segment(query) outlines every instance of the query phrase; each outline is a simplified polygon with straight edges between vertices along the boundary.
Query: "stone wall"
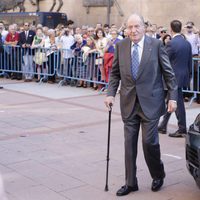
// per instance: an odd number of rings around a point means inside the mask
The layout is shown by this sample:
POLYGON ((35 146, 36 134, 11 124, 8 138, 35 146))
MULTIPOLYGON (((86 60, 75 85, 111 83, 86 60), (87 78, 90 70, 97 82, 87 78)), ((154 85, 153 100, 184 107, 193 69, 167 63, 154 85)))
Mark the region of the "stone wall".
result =
MULTIPOLYGON (((200 20, 198 19, 200 6, 200 0, 184 0, 186 1, 180 0, 117 0, 120 6, 124 13, 124 17, 120 17, 116 4, 111 10, 111 23, 116 23, 119 27, 123 21, 124 22, 131 13, 136 12, 141 13, 144 17, 145 21, 149 21, 158 25, 163 25, 167 27, 172 19, 178 19, 185 23, 190 20, 194 22, 197 27, 200 28, 200 20)), ((103 7, 98 8, 94 7, 90 8, 87 13, 86 8, 82 6, 82 0, 63 0, 64 4, 60 12, 66 12, 69 18, 75 21, 77 27, 84 24, 94 25, 98 22, 105 23, 107 22, 107 8, 103 7)), ((41 11, 48 11, 53 3, 53 0, 44 0, 40 2, 41 7, 41 11)), ((25 5, 27 11, 35 11, 36 8, 32 6, 28 0, 26 0, 25 5)), ((59 0, 55 6, 55 10, 57 9, 59 0)))

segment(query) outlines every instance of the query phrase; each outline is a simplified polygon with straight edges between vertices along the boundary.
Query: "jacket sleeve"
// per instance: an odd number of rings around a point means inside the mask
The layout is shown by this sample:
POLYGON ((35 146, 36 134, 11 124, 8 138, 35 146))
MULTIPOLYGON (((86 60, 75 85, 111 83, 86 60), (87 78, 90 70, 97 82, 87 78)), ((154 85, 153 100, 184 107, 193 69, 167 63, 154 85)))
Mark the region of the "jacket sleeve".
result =
POLYGON ((22 43, 21 34, 20 32, 19 37, 18 44, 16 45, 22 46, 22 43))
POLYGON ((115 50, 114 57, 112 65, 112 68, 110 76, 109 84, 108 89, 107 96, 113 96, 113 98, 116 94, 119 84, 120 79, 121 79, 120 75, 119 60, 119 46, 120 45, 116 44, 116 48, 115 50))
POLYGON ((189 61, 188 66, 188 70, 190 78, 192 77, 192 64, 193 66, 192 62, 192 49, 190 44, 188 45, 190 50, 189 51, 189 56, 191 59, 189 59, 189 60, 188 63, 189 61))
POLYGON ((167 52, 166 51, 163 44, 160 41, 159 52, 159 58, 162 69, 162 74, 166 84, 168 90, 168 94, 169 100, 173 100, 177 101, 178 94, 177 92, 178 88, 177 83, 174 72, 171 66, 170 61, 168 56, 168 52, 170 52, 171 51, 169 47, 167 52))

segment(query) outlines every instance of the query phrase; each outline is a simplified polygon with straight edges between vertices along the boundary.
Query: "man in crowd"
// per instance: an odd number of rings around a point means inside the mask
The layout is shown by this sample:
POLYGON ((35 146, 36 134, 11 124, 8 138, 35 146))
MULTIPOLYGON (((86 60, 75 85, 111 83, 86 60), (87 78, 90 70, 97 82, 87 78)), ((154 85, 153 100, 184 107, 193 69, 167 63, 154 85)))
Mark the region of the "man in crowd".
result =
POLYGON ((74 28, 74 21, 70 20, 68 20, 67 23, 67 28, 69 29, 70 35, 74 35, 74 31, 75 33, 74 28))
POLYGON ((6 31, 5 28, 4 24, 1 20, 0 22, 0 26, 2 38, 3 44, 5 41, 6 37, 8 33, 7 29, 6 31))
POLYGON ((125 147, 125 185, 120 188, 117 192, 116 196, 122 196, 138 190, 138 183, 136 173, 136 169, 137 145, 140 127, 142 127, 142 135, 143 149, 146 162, 152 178, 151 191, 157 191, 162 187, 165 176, 164 166, 161 159, 158 131, 157 129, 160 116, 165 113, 165 97, 162 77, 164 77, 168 91, 169 96, 168 107, 168 112, 172 112, 176 110, 177 88, 174 72, 171 67, 168 56, 161 41, 147 36, 145 36, 145 27, 143 18, 139 14, 134 14, 129 17, 127 24, 127 27, 129 31, 129 37, 116 44, 115 54, 110 79, 107 96, 105 100, 105 103, 108 108, 114 104, 114 99, 119 85, 119 81, 121 80, 120 101, 122 119, 124 123, 125 147))
POLYGON ((31 30, 29 30, 29 24, 30 23, 26 22, 24 24, 24 31, 19 34, 19 37, 18 46, 19 44, 21 48, 22 46, 22 50, 23 66, 22 64, 25 77, 25 82, 27 82, 32 81, 34 69, 33 71, 33 52, 30 47, 31 47, 35 34, 35 32, 31 30))
MULTIPOLYGON (((169 134, 170 137, 184 137, 187 131, 186 124, 186 114, 184 104, 182 89, 184 87, 188 87, 190 82, 190 77, 192 66, 192 53, 191 46, 189 42, 185 40, 181 34, 182 27, 182 23, 177 20, 175 20, 171 22, 171 33, 173 38, 172 39, 167 45, 167 49, 166 49, 172 66, 174 70, 178 85, 178 92, 177 109, 175 113, 178 120, 178 130, 174 133, 169 134)), ((171 113, 167 112, 164 116, 162 121, 159 127, 159 132, 164 133, 166 133, 167 129, 167 124, 169 120, 171 113)))
MULTIPOLYGON (((199 52, 198 48, 199 42, 199 37, 198 30, 195 29, 194 23, 189 21, 190 22, 187 22, 185 27, 186 33, 185 31, 185 36, 187 40, 191 45, 192 49, 192 55, 194 58, 198 56, 199 52)), ((199 82, 198 84, 198 82, 200 74, 198 74, 198 62, 196 59, 194 62, 194 90, 198 91, 197 90, 199 82)), ((200 96, 198 93, 197 96, 196 102, 199 104, 200 104, 200 96)), ((185 100, 190 95, 186 94, 185 97, 186 97, 185 100)))
POLYGON ((110 28, 108 24, 104 24, 103 28, 106 38, 111 39, 110 28))

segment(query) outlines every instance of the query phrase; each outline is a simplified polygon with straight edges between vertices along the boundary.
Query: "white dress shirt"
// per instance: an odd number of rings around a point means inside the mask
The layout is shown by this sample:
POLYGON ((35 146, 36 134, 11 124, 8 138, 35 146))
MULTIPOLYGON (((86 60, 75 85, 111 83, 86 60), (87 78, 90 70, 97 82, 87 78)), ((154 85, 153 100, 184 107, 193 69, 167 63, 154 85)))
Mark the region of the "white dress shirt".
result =
MULTIPOLYGON (((138 47, 139 61, 140 64, 142 56, 144 45, 144 37, 145 39, 144 35, 141 40, 139 40, 141 41, 137 43, 138 47)), ((132 42, 131 50, 131 54, 133 52, 134 48, 134 42, 132 42)))

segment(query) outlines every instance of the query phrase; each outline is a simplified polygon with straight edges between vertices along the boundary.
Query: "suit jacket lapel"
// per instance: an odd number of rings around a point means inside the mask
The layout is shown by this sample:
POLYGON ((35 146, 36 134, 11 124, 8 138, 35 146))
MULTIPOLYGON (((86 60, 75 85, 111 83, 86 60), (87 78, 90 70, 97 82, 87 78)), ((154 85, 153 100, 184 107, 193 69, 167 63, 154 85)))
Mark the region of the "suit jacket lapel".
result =
POLYGON ((133 81, 134 83, 135 81, 132 76, 131 65, 131 47, 132 43, 130 39, 128 38, 126 41, 126 43, 123 48, 124 48, 124 62, 125 62, 124 66, 128 68, 126 69, 128 73, 127 73, 129 80, 133 81))
POLYGON ((126 45, 125 46, 124 52, 128 52, 126 53, 125 54, 125 61, 127 62, 125 66, 127 66, 130 73, 129 73, 132 77, 131 66, 131 40, 130 39, 128 40, 127 41, 128 44, 126 45))
POLYGON ((152 49, 151 45, 151 41, 149 37, 145 36, 144 43, 143 51, 141 60, 138 72, 137 79, 138 79, 140 75, 141 75, 143 70, 144 70, 147 65, 149 58, 151 54, 152 49))

